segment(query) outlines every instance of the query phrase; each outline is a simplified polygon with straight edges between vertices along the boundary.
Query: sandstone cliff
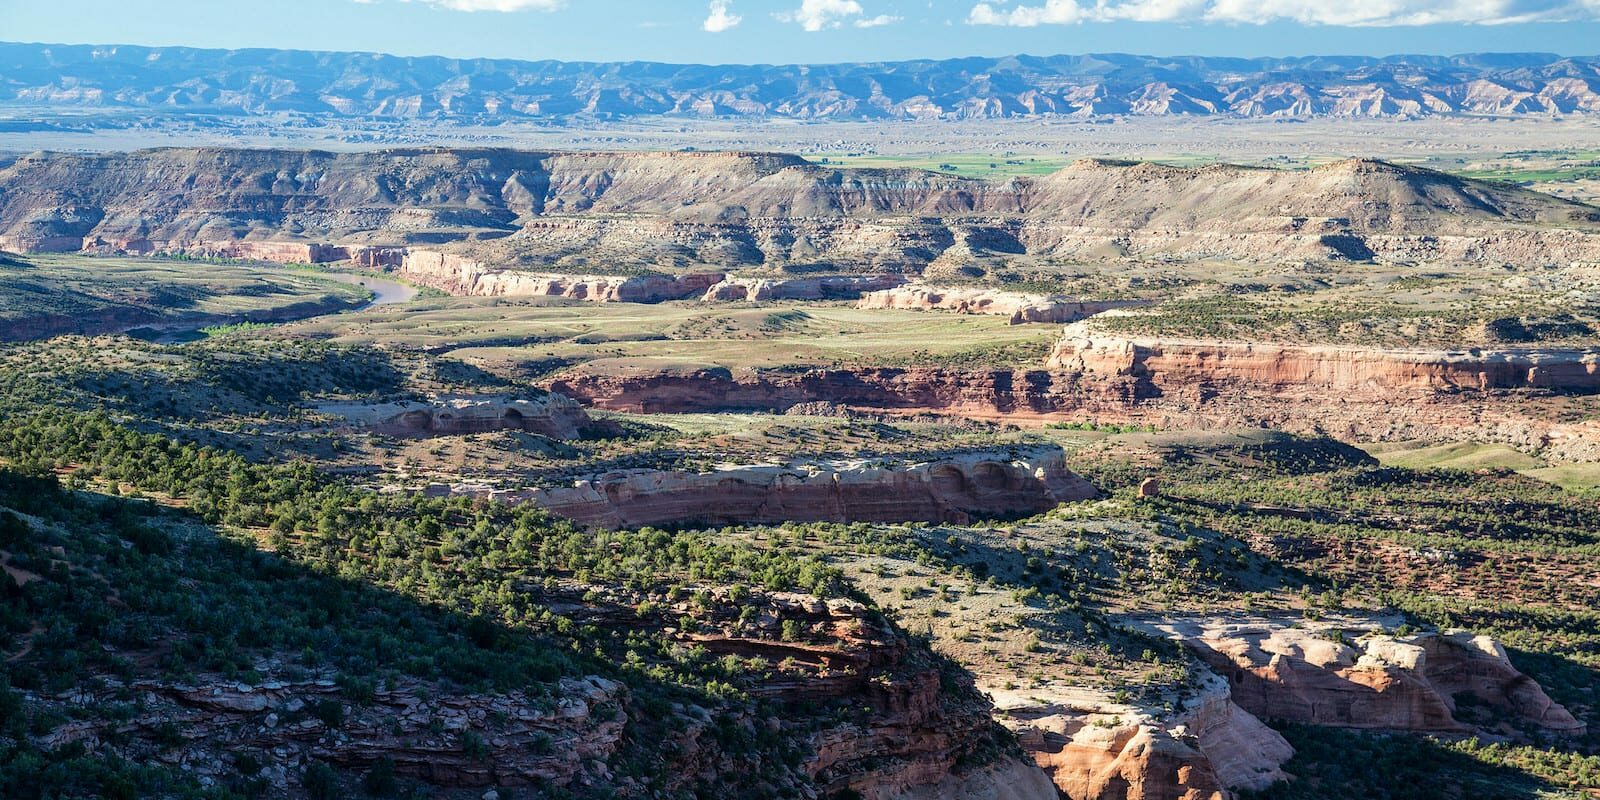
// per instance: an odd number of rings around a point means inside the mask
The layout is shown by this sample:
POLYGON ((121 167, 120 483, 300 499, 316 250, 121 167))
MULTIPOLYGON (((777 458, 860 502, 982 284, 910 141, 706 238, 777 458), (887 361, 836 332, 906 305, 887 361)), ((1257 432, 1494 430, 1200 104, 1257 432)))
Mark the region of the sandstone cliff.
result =
POLYGON ((708 302, 790 300, 854 299, 866 292, 875 292, 897 286, 905 282, 904 276, 890 273, 855 276, 827 276, 812 278, 778 279, 729 277, 708 289, 702 299, 708 302))
MULTIPOLYGON (((865 606, 847 599, 826 600, 793 593, 763 593, 735 602, 726 590, 712 589, 715 610, 708 619, 692 600, 677 601, 660 610, 658 617, 642 619, 634 606, 602 604, 578 615, 604 626, 673 626, 687 614, 701 617, 694 631, 677 630, 684 644, 697 646, 719 656, 758 657, 771 664, 790 665, 749 686, 751 695, 795 709, 835 707, 850 709, 827 725, 773 718, 756 722, 796 729, 808 751, 798 770, 821 798, 852 790, 868 800, 978 800, 982 799, 1047 800, 1056 796, 1047 777, 1027 760, 991 718, 992 706, 974 691, 969 677, 935 660, 865 606), (799 636, 783 636, 786 625, 798 628, 799 636)), ((712 785, 727 785, 729 764, 696 757, 698 751, 712 751, 710 720, 689 723, 672 748, 683 754, 685 784, 698 777, 712 785)), ((802 787, 800 796, 811 796, 810 787, 802 787)))
POLYGON ((396 271, 408 280, 457 295, 522 297, 539 296, 562 297, 600 302, 626 302, 651 303, 688 298, 699 294, 723 281, 723 273, 691 273, 677 276, 659 275, 619 276, 591 275, 565 275, 497 269, 477 259, 435 251, 412 250, 405 252, 396 271))
POLYGON ((1363 348, 1307 348, 1227 343, 1161 343, 1147 351, 1121 338, 1067 336, 1055 349, 1052 367, 1036 369, 910 368, 711 369, 571 368, 547 380, 547 387, 598 408, 647 413, 785 409, 819 403, 873 413, 958 415, 962 417, 1017 420, 1092 419, 1191 429, 1270 427, 1296 432, 1317 432, 1357 441, 1435 440, 1496 442, 1566 461, 1600 461, 1600 420, 1570 420, 1542 409, 1535 395, 1552 390, 1590 393, 1600 384, 1595 357, 1587 352, 1395 353, 1363 348))
POLYGON ((1538 684, 1512 666, 1503 648, 1487 637, 1461 633, 1424 633, 1400 638, 1366 626, 1349 629, 1332 623, 1299 627, 1267 620, 1156 623, 1153 627, 1179 639, 1228 680, 1237 703, 1259 715, 1292 722, 1343 727, 1427 732, 1473 733, 1478 726, 1457 717, 1458 705, 1465 696, 1497 710, 1518 725, 1557 735, 1581 735, 1586 727, 1547 695, 1538 684))
POLYGON ((1078 697, 1037 698, 1037 692, 998 692, 997 703, 1000 721, 1016 732, 1022 745, 1051 777, 1057 788, 1070 800, 1222 800, 1238 789, 1260 790, 1289 777, 1279 768, 1295 751, 1282 737, 1232 701, 1226 681, 1207 673, 1197 696, 1185 701, 1184 710, 1172 713, 1156 712, 1118 704, 1093 692, 1080 692, 1078 697))
POLYGON ((924 285, 913 285, 871 292, 863 296, 857 305, 861 309, 879 309, 938 310, 964 314, 982 314, 1007 316, 1012 324, 1035 323, 1070 323, 1113 309, 1137 305, 1137 301, 1085 301, 1058 296, 966 287, 940 287, 924 285))
POLYGON ((706 474, 627 469, 579 481, 570 487, 500 490, 462 485, 450 491, 510 502, 531 502, 557 515, 594 527, 621 528, 673 524, 719 525, 795 521, 964 522, 977 518, 1028 516, 1053 508, 1060 503, 1089 498, 1097 493, 1093 486, 1066 468, 1064 452, 1054 446, 1019 446, 1001 450, 958 453, 911 461, 812 461, 773 466, 728 466, 706 474))
POLYGON ((1354 347, 1135 338, 1101 335, 1082 325, 1070 327, 1051 353, 1047 366, 1093 377, 1128 377, 1149 385, 1151 394, 1233 385, 1267 393, 1289 390, 1334 392, 1346 398, 1356 395, 1392 397, 1394 392, 1513 389, 1537 388, 1588 391, 1600 390, 1600 350, 1484 350, 1458 351, 1394 350, 1354 347))

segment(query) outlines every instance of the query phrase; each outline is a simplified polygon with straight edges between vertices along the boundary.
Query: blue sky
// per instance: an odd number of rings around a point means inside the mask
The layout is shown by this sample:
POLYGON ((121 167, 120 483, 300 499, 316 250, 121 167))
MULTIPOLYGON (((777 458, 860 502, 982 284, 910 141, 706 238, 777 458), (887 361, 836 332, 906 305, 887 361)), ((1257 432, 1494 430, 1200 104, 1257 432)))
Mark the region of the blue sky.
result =
POLYGON ((396 54, 715 63, 768 63, 866 61, 982 55, 1106 52, 1259 56, 1263 55, 1445 53, 1517 50, 1589 55, 1600 53, 1600 0, 1047 0, 499 0, 0 0, 0 40, 382 51, 396 54))

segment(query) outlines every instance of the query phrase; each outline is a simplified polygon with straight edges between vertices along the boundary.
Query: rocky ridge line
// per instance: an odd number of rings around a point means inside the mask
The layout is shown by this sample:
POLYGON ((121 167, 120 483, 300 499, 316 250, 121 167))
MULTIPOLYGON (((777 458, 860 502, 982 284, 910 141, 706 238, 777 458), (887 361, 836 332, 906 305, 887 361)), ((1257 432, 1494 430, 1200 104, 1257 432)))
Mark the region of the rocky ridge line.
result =
POLYGON ((813 65, 684 65, 400 57, 365 53, 0 43, 0 70, 9 78, 0 102, 15 105, 261 114, 290 113, 328 117, 480 121, 598 119, 663 116, 853 120, 1030 117, 1175 116, 1416 118, 1443 115, 1549 115, 1600 112, 1600 62, 1535 53, 1434 56, 1258 58, 1162 57, 1115 54, 1031 56, 813 65))

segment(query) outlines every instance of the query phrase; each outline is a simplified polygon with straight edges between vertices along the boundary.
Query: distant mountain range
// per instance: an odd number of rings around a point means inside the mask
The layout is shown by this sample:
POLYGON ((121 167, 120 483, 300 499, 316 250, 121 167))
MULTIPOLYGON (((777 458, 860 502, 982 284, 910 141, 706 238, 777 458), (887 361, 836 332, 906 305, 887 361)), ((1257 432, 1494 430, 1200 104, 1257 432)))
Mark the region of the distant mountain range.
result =
POLYGON ((336 116, 459 120, 617 118, 663 115, 849 120, 888 119, 974 119, 1017 116, 1226 115, 1245 117, 1419 117, 1435 115, 1583 114, 1600 111, 1600 58, 1528 53, 1381 57, 1325 56, 1286 58, 1157 57, 1116 54, 1033 56, 818 65, 678 65, 644 62, 597 63, 395 56, 368 53, 0 43, 0 104, 241 114, 288 112, 336 116))

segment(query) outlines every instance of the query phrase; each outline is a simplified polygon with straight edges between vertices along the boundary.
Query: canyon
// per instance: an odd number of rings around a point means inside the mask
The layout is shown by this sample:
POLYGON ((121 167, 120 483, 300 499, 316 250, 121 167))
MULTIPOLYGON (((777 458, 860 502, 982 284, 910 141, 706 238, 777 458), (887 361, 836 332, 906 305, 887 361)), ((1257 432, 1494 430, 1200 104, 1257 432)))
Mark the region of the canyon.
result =
MULTIPOLYGON (((525 795, 798 797, 807 800, 1224 800, 1255 792, 1365 796, 1335 743, 1383 741, 1438 757, 1430 777, 1545 770, 1539 789, 1585 791, 1592 760, 1595 503, 1504 469, 1412 470, 1382 464, 1340 439, 1496 442, 1556 460, 1600 463, 1600 352, 1583 338, 1600 250, 1600 208, 1528 190, 1374 159, 1333 159, 1302 169, 1080 160, 1052 173, 978 179, 909 168, 852 168, 765 152, 560 152, 484 148, 305 151, 227 147, 0 157, 0 247, 82 266, 216 260, 196 271, 308 263, 388 276, 411 287, 379 305, 270 329, 217 330, 190 342, 48 336, 103 320, 66 314, 16 324, 0 363, 0 656, 0 713, 26 707, 29 726, 0 725, 0 756, 101 757, 171 769, 208 788, 257 779, 268 796, 300 797, 388 776, 449 800, 525 795), (1146 334, 1374 299, 1512 325, 1549 318, 1561 337, 1433 348, 1340 344, 1275 328, 1261 339, 1146 334)), ((1341 85, 1278 107, 1258 96, 1214 113, 1456 113, 1471 103, 1411 78, 1406 102, 1341 85)), ((1516 100, 1477 84, 1473 104, 1500 95, 1508 112, 1590 110, 1580 87, 1539 71, 1580 72, 1593 64, 1520 59, 1516 100)), ((342 114, 424 117, 428 102, 375 86, 364 98, 319 97, 342 114)), ((1502 67, 1462 57, 1406 66, 1451 81, 1502 67)), ((1138 114, 1191 105, 1202 91, 1150 89, 1138 114)), ((1006 100, 969 97, 932 115, 1005 114, 1006 100)), ((190 102, 123 95, 130 106, 190 102)))
POLYGON ((1102 333, 1079 323, 1068 327, 1041 368, 890 367, 763 369, 649 369, 626 364, 591 369, 579 364, 547 379, 547 386, 593 407, 642 413, 676 413, 731 409, 779 411, 805 403, 830 403, 871 414, 931 414, 1034 422, 1086 418, 1181 428, 1273 427, 1297 431, 1324 431, 1358 440, 1380 441, 1410 439, 1491 441, 1574 461, 1600 460, 1600 427, 1592 421, 1539 413, 1535 395, 1584 396, 1600 391, 1600 352, 1529 349, 1434 351, 1128 337, 1102 333))

